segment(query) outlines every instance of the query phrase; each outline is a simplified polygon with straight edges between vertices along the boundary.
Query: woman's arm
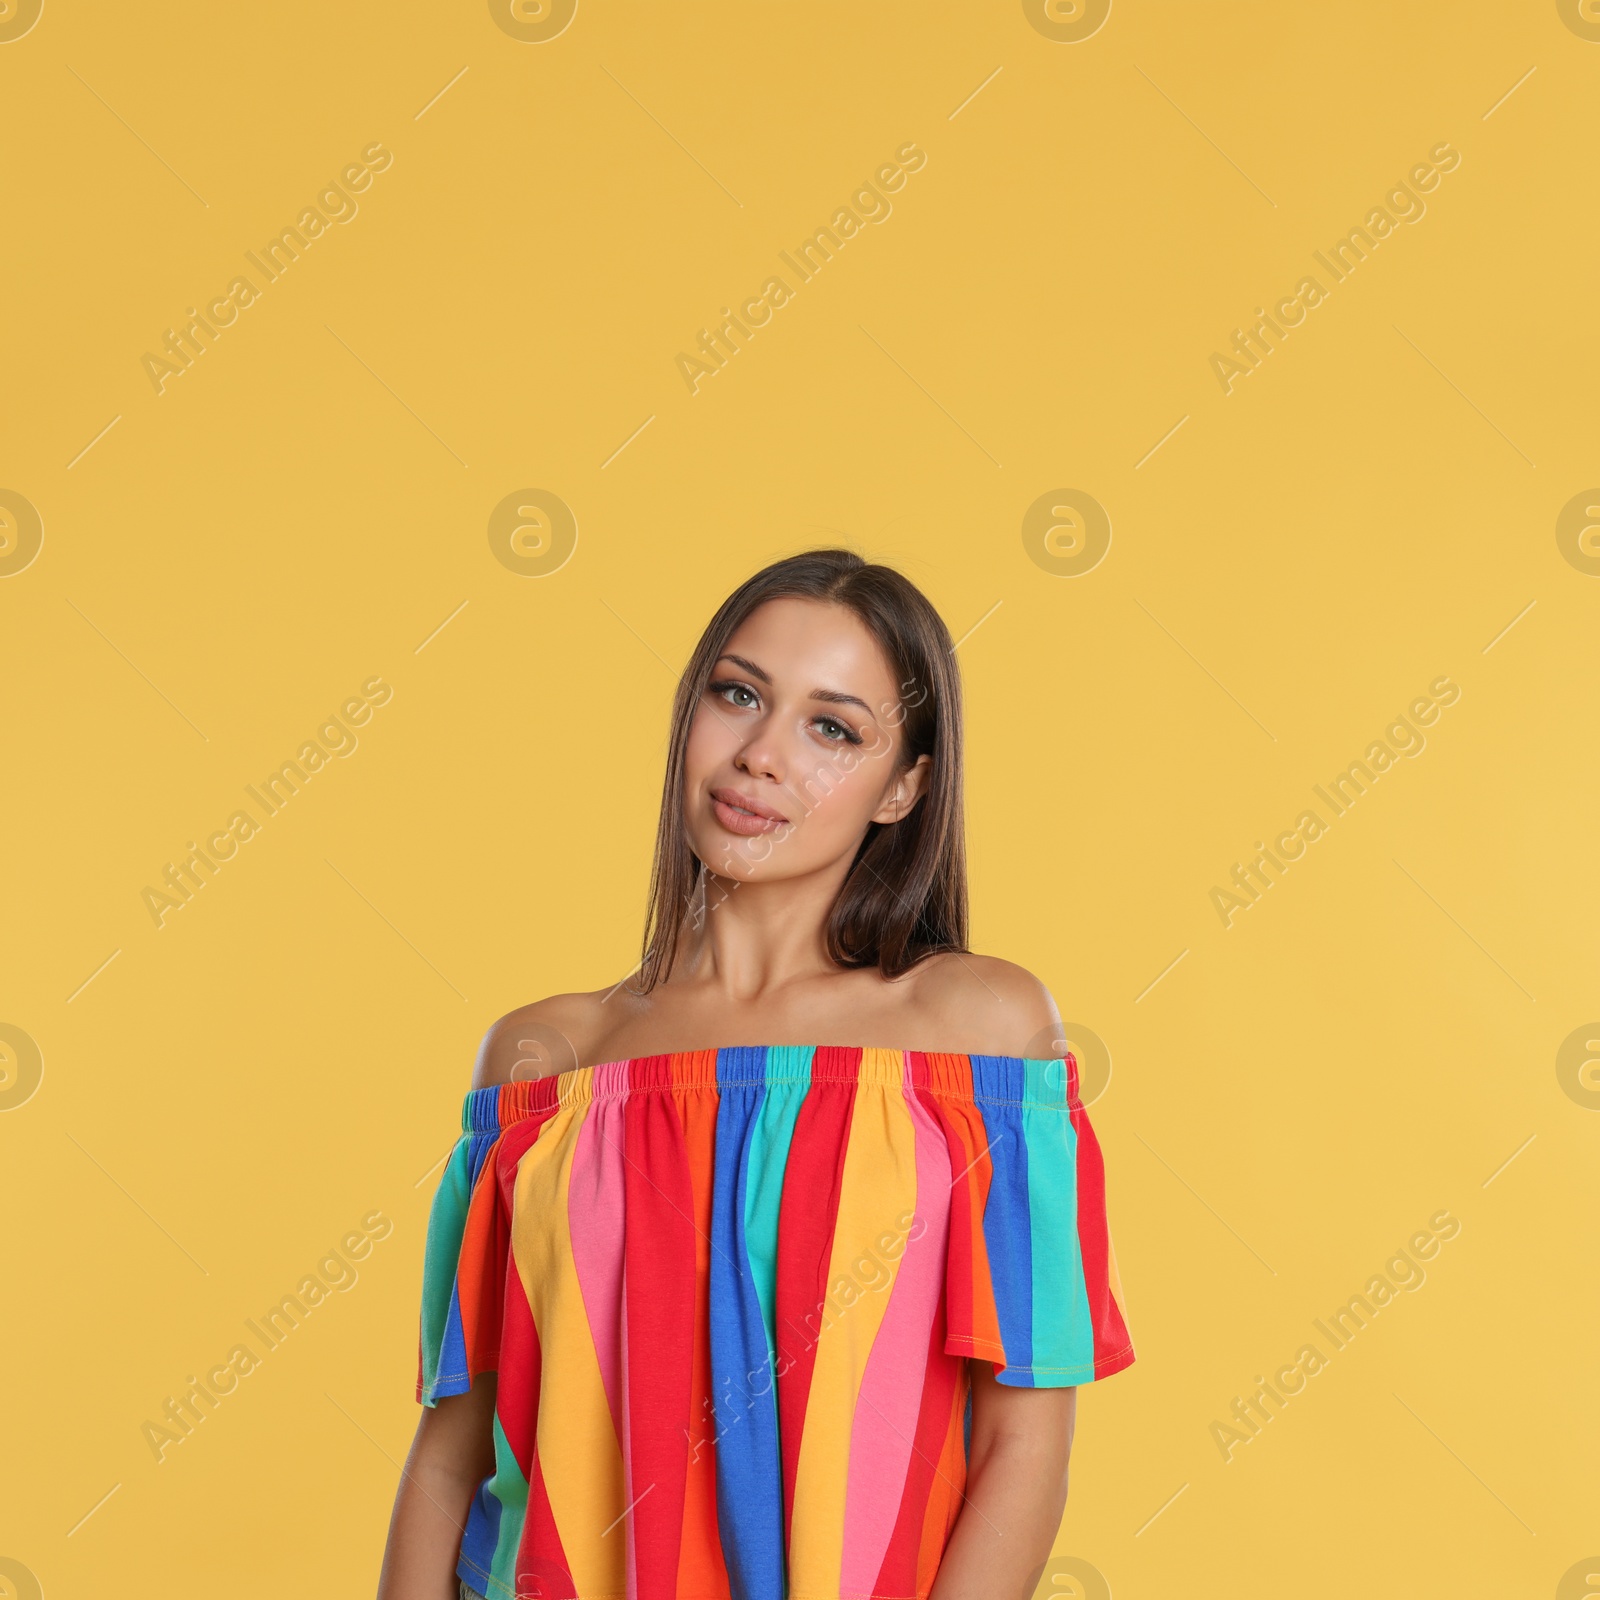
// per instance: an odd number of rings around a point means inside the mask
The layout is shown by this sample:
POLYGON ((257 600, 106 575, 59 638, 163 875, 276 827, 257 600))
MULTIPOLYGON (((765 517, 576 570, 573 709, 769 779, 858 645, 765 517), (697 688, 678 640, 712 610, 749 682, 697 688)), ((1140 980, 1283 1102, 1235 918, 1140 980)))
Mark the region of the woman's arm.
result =
MULTIPOLYGON (((492 1372, 479 1375, 468 1393, 441 1398, 433 1409, 424 1406, 395 1500, 376 1600, 459 1600, 455 1568, 473 1493, 495 1467, 493 1436, 496 1378, 492 1372)), ((469 1086, 474 1090, 509 1082, 518 1066, 540 1061, 550 1072, 570 1064, 556 1047, 567 1044, 561 1025, 574 1026, 572 996, 556 996, 518 1009, 497 1020, 482 1037, 469 1086)))
POLYGON ((928 1600, 1029 1600, 1044 1571, 1064 1513, 1068 1490, 1068 1465, 1075 1423, 1076 1387, 1025 1389, 999 1384, 989 1361, 973 1360, 972 1369, 972 1422, 966 1495, 928 1600))
POLYGON ((460 1544, 473 1494, 481 1481, 495 1469, 492 1428, 496 1389, 495 1374, 481 1374, 468 1393, 440 1399, 435 1407, 423 1409, 395 1500, 376 1600, 457 1600, 459 1592, 456 1570, 460 1544))

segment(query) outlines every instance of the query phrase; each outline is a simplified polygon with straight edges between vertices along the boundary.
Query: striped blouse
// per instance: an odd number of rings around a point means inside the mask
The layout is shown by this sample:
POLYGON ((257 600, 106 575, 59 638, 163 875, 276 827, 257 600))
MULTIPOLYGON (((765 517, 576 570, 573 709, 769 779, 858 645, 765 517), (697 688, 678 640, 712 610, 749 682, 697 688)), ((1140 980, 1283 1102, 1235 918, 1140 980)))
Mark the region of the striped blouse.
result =
POLYGON ((494 1469, 476 1489, 460 1548, 457 1576, 490 1599, 601 1600, 925 1600, 962 1502, 970 1430, 970 1357, 992 1362, 999 1383, 1032 1388, 1087 1384, 1134 1361, 1106 1216, 1102 1154, 1078 1094, 1077 1061, 850 1047, 734 1047, 633 1058, 467 1092, 458 1140, 432 1202, 425 1250, 416 1399, 429 1407, 495 1372, 494 1469))

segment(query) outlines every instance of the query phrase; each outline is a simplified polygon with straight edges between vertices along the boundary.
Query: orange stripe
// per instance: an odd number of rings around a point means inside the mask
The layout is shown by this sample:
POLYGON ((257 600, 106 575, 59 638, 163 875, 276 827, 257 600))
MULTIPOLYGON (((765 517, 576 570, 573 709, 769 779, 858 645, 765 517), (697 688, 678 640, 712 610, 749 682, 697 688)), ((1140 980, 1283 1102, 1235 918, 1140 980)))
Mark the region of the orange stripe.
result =
POLYGON ((468 1371, 472 1378, 497 1364, 507 1239, 500 1236, 495 1165, 501 1139, 497 1137, 486 1154, 470 1199, 457 1261, 457 1285, 468 1371))
POLYGON ((953 1387, 950 1421, 930 1490, 917 1568, 917 1594, 926 1594, 933 1584, 952 1530, 961 1509, 967 1474, 964 1438, 964 1419, 966 1399, 970 1385, 966 1380, 967 1370, 963 1361, 962 1368, 963 1380, 953 1387))
POLYGON ((962 1165, 968 1170, 956 1181, 956 1192, 964 1194, 972 1276, 969 1327, 952 1326, 950 1333, 968 1335, 980 1345, 990 1344, 998 1351, 1002 1346, 983 1221, 984 1212, 993 1176, 993 1163, 987 1151, 988 1135, 980 1108, 964 1102, 945 1102, 964 1151, 962 1165))

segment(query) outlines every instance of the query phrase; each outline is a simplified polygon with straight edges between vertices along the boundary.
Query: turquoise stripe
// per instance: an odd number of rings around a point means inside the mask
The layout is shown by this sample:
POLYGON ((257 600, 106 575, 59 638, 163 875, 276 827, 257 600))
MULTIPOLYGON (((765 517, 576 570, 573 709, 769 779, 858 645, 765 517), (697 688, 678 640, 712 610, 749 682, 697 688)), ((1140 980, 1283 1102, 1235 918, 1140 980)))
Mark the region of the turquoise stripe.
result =
MULTIPOLYGON (((1033 1102, 1022 1109, 1023 1125, 1028 1152, 1027 1173, 1031 1242, 1033 1339, 1032 1360, 1035 1387, 1061 1387, 1094 1380, 1094 1339, 1078 1230, 1077 1136, 1068 1111, 1033 1102)), ((1034 1087, 1029 1085, 1028 1100, 1035 1100, 1034 1087)))
POLYGON ((745 1218, 748 1258, 765 1325, 769 1357, 769 1372, 775 1371, 775 1294, 780 1204, 788 1155, 800 1107, 809 1091, 814 1046, 769 1047, 766 1052, 767 1090, 751 1131, 747 1176, 745 1218))
POLYGON ((506 1437, 497 1410, 493 1420, 493 1433, 496 1467, 492 1480, 483 1486, 500 1504, 498 1539, 492 1562, 492 1577, 504 1586, 504 1593, 517 1593, 516 1562, 524 1527, 529 1487, 506 1437))
POLYGON ((1023 1089, 1023 1098, 1028 1104, 1043 1107, 1067 1109, 1067 1071, 1063 1057, 1050 1060, 1026 1058, 1021 1060, 1023 1089))

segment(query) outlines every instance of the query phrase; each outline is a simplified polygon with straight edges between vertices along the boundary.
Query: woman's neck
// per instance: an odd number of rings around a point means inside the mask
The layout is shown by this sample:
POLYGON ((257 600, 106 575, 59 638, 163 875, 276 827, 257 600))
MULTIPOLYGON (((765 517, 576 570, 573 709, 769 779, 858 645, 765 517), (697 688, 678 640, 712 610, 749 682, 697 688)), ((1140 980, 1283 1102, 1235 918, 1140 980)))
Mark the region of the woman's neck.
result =
POLYGON ((825 932, 827 919, 848 866, 848 862, 824 875, 775 882, 743 881, 702 871, 700 884, 686 918, 670 983, 713 990, 735 1004, 755 1001, 795 983, 841 970, 827 955, 825 932))

